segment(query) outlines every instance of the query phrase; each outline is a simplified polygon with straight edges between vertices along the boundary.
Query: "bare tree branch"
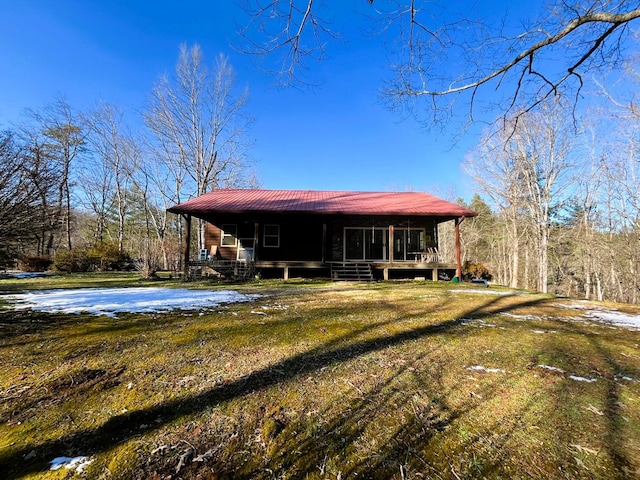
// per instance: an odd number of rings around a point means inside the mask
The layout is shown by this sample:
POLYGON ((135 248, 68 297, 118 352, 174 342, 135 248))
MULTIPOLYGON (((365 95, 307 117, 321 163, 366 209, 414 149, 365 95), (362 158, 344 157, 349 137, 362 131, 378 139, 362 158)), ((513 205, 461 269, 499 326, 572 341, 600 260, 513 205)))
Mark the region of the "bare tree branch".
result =
POLYGON ((242 0, 242 5, 251 20, 241 31, 242 38, 247 41, 247 45, 238 48, 243 52, 253 54, 263 59, 269 57, 270 62, 263 62, 262 66, 270 73, 275 74, 283 85, 309 83, 303 74, 310 69, 310 62, 318 62, 324 59, 326 42, 340 37, 329 28, 329 22, 318 15, 317 11, 322 8, 322 1, 306 0, 301 2, 296 0, 242 0), (277 66, 267 68, 272 63, 277 66), (270 61, 275 56, 277 60, 270 61))
MULTIPOLYGON (((640 18, 640 0, 558 0, 545 6, 536 20, 526 25, 517 25, 507 15, 497 26, 468 12, 453 21, 454 6, 438 0, 391 0, 379 3, 368 0, 360 5, 370 5, 370 20, 381 25, 377 30, 395 41, 384 44, 394 60, 389 63, 393 75, 386 81, 382 91, 388 106, 434 123, 445 121, 454 114, 454 106, 463 99, 468 104, 470 122, 475 120, 475 105, 481 103, 497 108, 504 117, 533 110, 550 97, 569 94, 577 101, 588 71, 601 71, 615 66, 624 53, 624 42, 630 30, 629 25, 640 18)), ((305 81, 309 58, 323 59, 326 42, 338 36, 318 14, 328 10, 324 2, 309 0, 244 0, 244 8, 251 19, 241 33, 250 44, 244 51, 261 55, 267 65, 274 64, 265 58, 277 56, 280 67, 277 71, 283 84, 305 81)))

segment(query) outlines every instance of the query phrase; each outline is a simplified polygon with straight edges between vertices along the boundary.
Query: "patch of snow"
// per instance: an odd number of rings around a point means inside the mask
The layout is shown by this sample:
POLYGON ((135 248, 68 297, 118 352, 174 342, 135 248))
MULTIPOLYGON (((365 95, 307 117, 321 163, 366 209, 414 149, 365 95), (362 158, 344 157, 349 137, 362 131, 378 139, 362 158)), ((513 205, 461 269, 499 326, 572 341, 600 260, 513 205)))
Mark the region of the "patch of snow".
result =
POLYGON ((0 275, 0 277, 7 278, 23 279, 28 278, 32 278, 49 275, 47 272, 7 272, 0 275))
POLYGON ((262 306, 262 309, 265 310, 288 310, 290 306, 286 305, 282 305, 278 303, 276 304, 270 305, 266 305, 262 306))
POLYGON ((505 373, 504 369, 491 368, 487 368, 483 366, 477 365, 476 366, 472 366, 467 368, 467 370, 483 372, 492 373, 505 373))
POLYGON ((84 456, 80 456, 76 457, 57 457, 53 459, 50 463, 50 470, 57 470, 63 467, 71 470, 72 469, 78 472, 82 472, 87 466, 91 464, 94 460, 88 457, 84 456))
POLYGON ((564 374, 565 372, 565 371, 559 368, 542 364, 537 366, 540 368, 541 368, 552 371, 558 372, 564 374))
POLYGON ((13 303, 16 310, 30 309, 50 313, 86 313, 115 317, 117 313, 147 313, 167 312, 173 310, 193 310, 216 307, 221 304, 252 301, 260 295, 248 295, 228 290, 209 291, 204 290, 177 289, 154 287, 139 287, 134 288, 97 288, 63 289, 37 291, 20 294, 6 295, 5 299, 13 303))
POLYGON ((511 291, 499 291, 488 289, 476 289, 471 288, 467 289, 452 289, 448 292, 459 293, 469 293, 473 294, 494 295, 523 295, 523 292, 511 291))
POLYGON ((508 312, 504 312, 500 315, 506 316, 520 320, 542 320, 546 317, 543 316, 530 315, 524 315, 516 314, 508 312))
POLYGON ((583 314, 589 319, 595 321, 614 325, 632 329, 640 329, 640 315, 634 315, 612 310, 605 310, 600 309, 596 310, 588 310, 583 314))
POLYGON ((568 378, 573 380, 576 381, 591 383, 596 382, 596 379, 583 377, 574 375, 569 375, 568 378))
POLYGON ((621 312, 615 309, 607 309, 590 301, 583 301, 577 300, 571 303, 559 304, 555 306, 562 308, 580 311, 582 317, 559 318, 556 320, 578 322, 593 322, 603 324, 607 324, 613 327, 620 327, 637 330, 640 330, 640 314, 630 314, 621 312))
MULTIPOLYGON (((575 381, 591 383, 598 381, 593 378, 588 378, 570 374, 565 377, 575 381)), ((541 364, 537 367, 565 375, 566 373, 565 371, 559 368, 541 364)))

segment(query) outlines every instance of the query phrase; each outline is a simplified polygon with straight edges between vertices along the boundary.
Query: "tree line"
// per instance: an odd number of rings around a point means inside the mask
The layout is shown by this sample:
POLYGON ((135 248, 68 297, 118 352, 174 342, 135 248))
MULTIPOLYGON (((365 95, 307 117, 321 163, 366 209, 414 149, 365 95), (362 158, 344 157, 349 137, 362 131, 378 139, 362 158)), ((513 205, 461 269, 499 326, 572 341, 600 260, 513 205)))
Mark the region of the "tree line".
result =
POLYGON ((486 132, 479 145, 463 162, 463 166, 476 186, 476 194, 467 206, 479 213, 478 217, 462 222, 466 260, 484 262, 498 284, 589 299, 640 303, 640 162, 638 158, 638 133, 640 118, 634 102, 602 104, 598 109, 586 110, 578 126, 567 110, 567 105, 559 98, 536 111, 518 114, 517 121, 499 123, 497 128, 486 132))
POLYGON ((215 188, 256 184, 248 156, 249 146, 246 137, 251 120, 246 111, 248 91, 238 88, 234 71, 225 56, 219 56, 211 67, 206 64, 200 47, 182 45, 174 75, 164 75, 156 82, 141 116, 134 120, 144 128, 131 129, 123 109, 103 101, 90 111, 75 111, 63 97, 39 110, 27 110, 21 122, 0 133, 0 264, 7 265, 17 258, 46 265, 52 259, 65 269, 104 268, 110 263, 122 264, 128 257, 130 264, 147 276, 159 269, 177 269, 182 232, 181 218, 166 213, 167 208, 215 188))

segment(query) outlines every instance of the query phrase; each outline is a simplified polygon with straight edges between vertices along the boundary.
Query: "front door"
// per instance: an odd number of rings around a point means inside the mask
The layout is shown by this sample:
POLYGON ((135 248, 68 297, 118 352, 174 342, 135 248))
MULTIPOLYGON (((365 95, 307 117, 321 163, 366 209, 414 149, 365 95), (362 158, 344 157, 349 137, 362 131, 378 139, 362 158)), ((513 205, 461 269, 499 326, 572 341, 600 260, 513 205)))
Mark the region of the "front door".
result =
POLYGON ((386 229, 364 228, 344 228, 344 261, 382 261, 386 260, 386 247, 388 236, 386 229))
POLYGON ((393 255, 394 261, 416 260, 425 249, 425 233, 424 229, 394 229, 394 238, 393 255))

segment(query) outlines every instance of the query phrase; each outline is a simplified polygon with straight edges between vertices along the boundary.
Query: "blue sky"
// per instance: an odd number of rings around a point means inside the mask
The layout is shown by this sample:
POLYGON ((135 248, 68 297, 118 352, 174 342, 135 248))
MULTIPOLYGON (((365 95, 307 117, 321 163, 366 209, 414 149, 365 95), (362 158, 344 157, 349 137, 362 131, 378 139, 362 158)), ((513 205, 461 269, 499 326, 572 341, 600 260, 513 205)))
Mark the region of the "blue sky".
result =
POLYGON ((75 109, 90 108, 101 99, 123 107, 132 114, 140 110, 159 75, 173 71, 181 43, 200 45, 209 64, 220 53, 226 54, 237 73, 238 82, 248 87, 251 99, 246 111, 256 120, 249 134, 254 143, 251 153, 263 187, 282 189, 366 190, 425 190, 446 197, 471 196, 459 163, 479 139, 472 131, 454 143, 453 132, 425 131, 412 119, 404 120, 381 105, 378 93, 387 61, 378 42, 357 33, 358 16, 351 13, 364 0, 341 0, 341 8, 335 12, 335 26, 344 30, 346 43, 331 48, 326 62, 314 68, 310 75, 322 84, 314 90, 273 87, 274 79, 259 71, 251 58, 234 50, 230 45, 238 41, 237 25, 247 21, 234 0, 103 0, 0 0, 0 128, 9 128, 26 108, 41 108, 62 94, 75 109))

